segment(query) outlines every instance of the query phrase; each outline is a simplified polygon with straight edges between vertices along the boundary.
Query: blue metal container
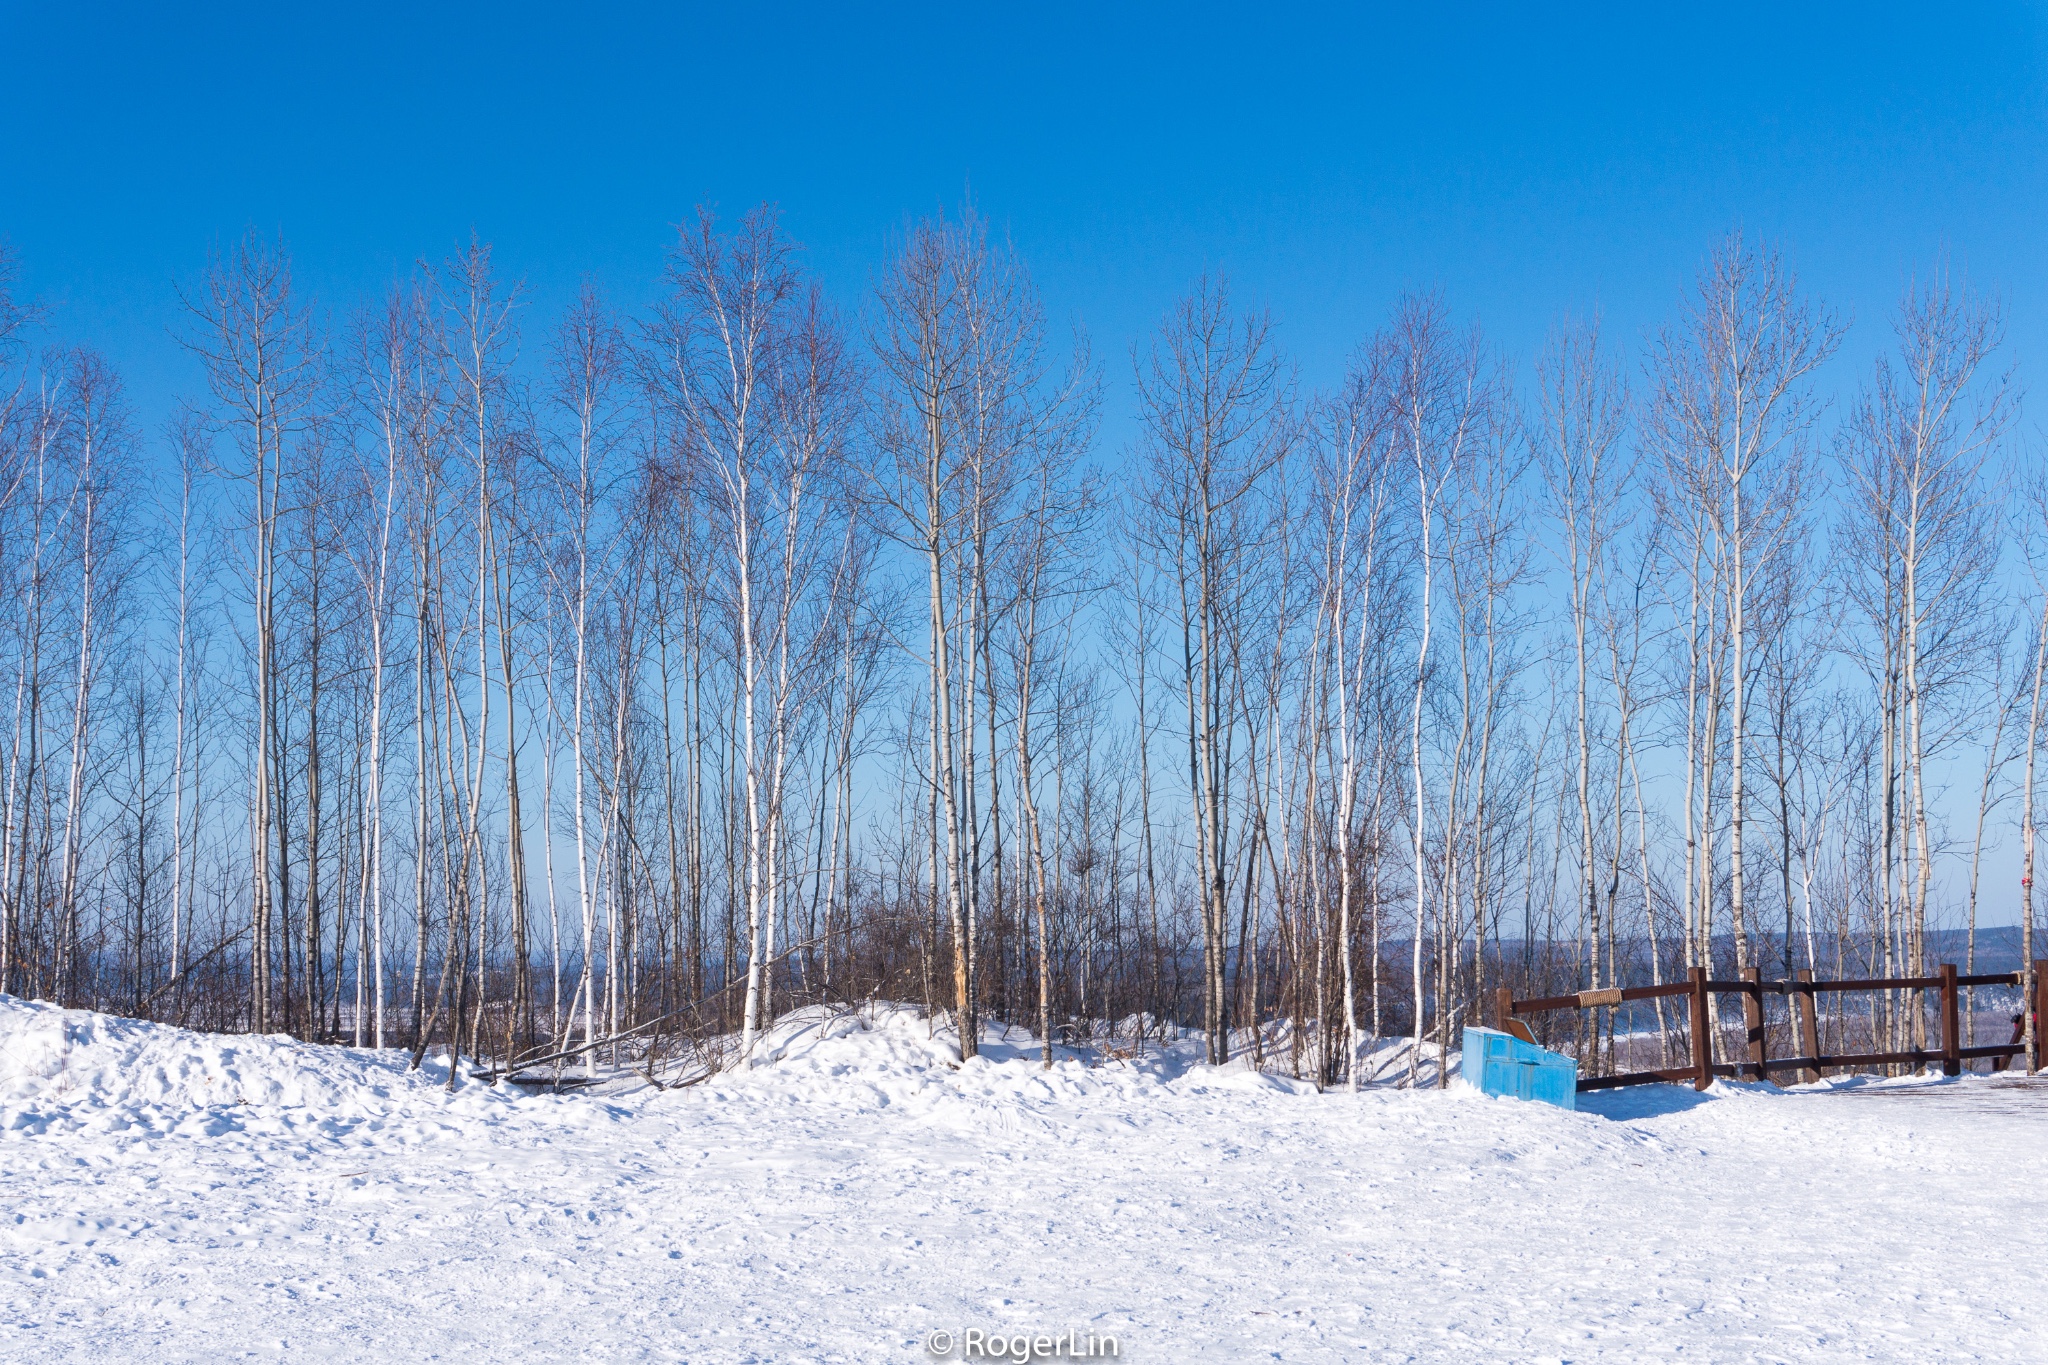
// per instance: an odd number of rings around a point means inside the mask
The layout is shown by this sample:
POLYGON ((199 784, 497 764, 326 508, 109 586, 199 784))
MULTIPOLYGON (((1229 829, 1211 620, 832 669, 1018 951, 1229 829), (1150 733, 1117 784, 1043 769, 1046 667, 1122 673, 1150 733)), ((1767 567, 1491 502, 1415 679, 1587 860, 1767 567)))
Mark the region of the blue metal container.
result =
POLYGON ((1539 1047, 1507 1033, 1476 1027, 1465 1028, 1460 1074, 1486 1094, 1547 1102, 1573 1111, 1576 1107, 1577 1063, 1571 1058, 1539 1047))

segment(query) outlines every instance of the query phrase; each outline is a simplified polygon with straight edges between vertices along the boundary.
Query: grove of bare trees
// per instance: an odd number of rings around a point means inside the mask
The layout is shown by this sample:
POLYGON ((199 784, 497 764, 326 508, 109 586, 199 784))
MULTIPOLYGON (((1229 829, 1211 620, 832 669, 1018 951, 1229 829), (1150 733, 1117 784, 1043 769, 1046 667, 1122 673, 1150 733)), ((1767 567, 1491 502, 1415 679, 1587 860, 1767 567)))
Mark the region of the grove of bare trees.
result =
MULTIPOLYGON (((136 412, 112 366, 32 304, 0 253, 0 678, 0 990, 197 1027, 453 1054, 472 1069, 647 1067, 754 1040, 795 1005, 901 999, 956 1025, 963 1058, 993 1029, 1118 1052, 1196 1031, 1215 1064, 1241 1058, 1330 1084, 1429 1083, 1500 985, 1525 995, 1667 982, 1692 967, 1884 977, 2031 963, 2036 803, 2048 649, 2048 486, 2031 459, 1998 304, 1932 263, 1910 278, 1860 378, 1838 358, 1848 331, 1771 246, 1736 235, 1709 250, 1664 327, 1638 339, 1569 319, 1534 356, 1510 356, 1434 294, 1389 300, 1324 391, 1304 383, 1280 323, 1218 276, 1197 280, 1124 355, 1098 362, 1080 332, 1053 326, 1019 254, 974 212, 909 224, 861 297, 833 299, 768 207, 728 224, 701 213, 677 229, 660 296, 629 312, 589 287, 547 318, 481 240, 352 303, 306 298, 282 244, 248 235, 185 283, 180 337, 201 380, 173 413, 136 412)), ((1589 1068, 1666 1047, 1663 1001, 1558 1027, 1589 1068)), ((1831 1003, 1834 1031, 1924 1047, 1929 1016, 1914 992, 1831 1003)))

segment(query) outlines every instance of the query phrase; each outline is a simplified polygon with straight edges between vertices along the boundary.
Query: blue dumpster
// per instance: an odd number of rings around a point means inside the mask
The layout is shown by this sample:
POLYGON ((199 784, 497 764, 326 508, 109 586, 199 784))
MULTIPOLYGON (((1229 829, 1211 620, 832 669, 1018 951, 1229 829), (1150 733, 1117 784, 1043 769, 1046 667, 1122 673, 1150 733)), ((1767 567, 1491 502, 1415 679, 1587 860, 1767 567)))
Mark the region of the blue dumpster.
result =
POLYGON ((1486 1094, 1540 1101, 1575 1110, 1577 1063, 1571 1058, 1537 1046, 1506 1033, 1479 1027, 1465 1028, 1460 1074, 1486 1094))

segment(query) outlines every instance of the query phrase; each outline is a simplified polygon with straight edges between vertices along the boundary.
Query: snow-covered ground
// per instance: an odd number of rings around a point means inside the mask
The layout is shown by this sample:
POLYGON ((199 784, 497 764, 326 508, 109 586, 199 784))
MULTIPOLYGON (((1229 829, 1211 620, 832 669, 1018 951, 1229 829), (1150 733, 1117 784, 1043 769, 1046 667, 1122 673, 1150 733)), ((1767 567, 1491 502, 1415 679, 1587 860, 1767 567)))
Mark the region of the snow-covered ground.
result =
POLYGON ((760 1062, 688 1089, 521 1096, 469 1082, 451 1096, 392 1056, 183 1031, 0 999, 0 1360, 606 1360, 930 1362, 932 1333, 950 1333, 955 1361, 975 1334, 1115 1339, 1121 1361, 2048 1361, 2048 1091, 1987 1078, 1798 1090, 1650 1087, 1592 1098, 1578 1114, 1451 1090, 1338 1094, 1172 1055, 1041 1072, 1021 1048, 1000 1043, 963 1068, 910 1012, 793 1016, 769 1036, 760 1062))

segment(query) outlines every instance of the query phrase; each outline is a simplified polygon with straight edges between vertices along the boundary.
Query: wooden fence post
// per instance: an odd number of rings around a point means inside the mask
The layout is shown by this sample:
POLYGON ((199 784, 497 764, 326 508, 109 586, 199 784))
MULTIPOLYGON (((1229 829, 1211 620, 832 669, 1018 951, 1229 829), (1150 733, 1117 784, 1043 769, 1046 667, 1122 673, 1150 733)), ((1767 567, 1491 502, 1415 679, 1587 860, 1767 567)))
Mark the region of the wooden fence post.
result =
POLYGON ((1942 1071, 1945 1076, 1954 1077, 1962 1074, 1957 967, 1951 963, 1944 963, 1939 965, 1942 1039, 1942 1071))
POLYGON ((1796 974, 1797 982, 1809 988, 1795 992, 1800 1040, 1799 1045, 1803 1054, 1814 1060, 1814 1066, 1802 1070, 1802 1076, 1809 1081, 1818 1081, 1823 1077, 1819 1065, 1820 1051, 1815 994, 1810 988, 1815 977, 1811 968, 1799 970, 1796 974))
POLYGON ((1690 972, 1691 986, 1691 1007, 1692 1059, 1696 1074, 1694 1083, 1696 1090, 1705 1091, 1712 1085, 1712 1051, 1708 1015, 1707 969, 1703 967, 1693 967, 1690 972))
POLYGON ((1509 1025, 1512 1019, 1512 990, 1504 986, 1496 989, 1495 1000, 1494 1027, 1496 1031, 1505 1033, 1510 1032, 1509 1025))
POLYGON ((1755 1080, 1768 1080, 1767 1049, 1760 967, 1751 967, 1744 970, 1741 976, 1748 988, 1744 993, 1744 1012, 1749 1070, 1755 1080))

